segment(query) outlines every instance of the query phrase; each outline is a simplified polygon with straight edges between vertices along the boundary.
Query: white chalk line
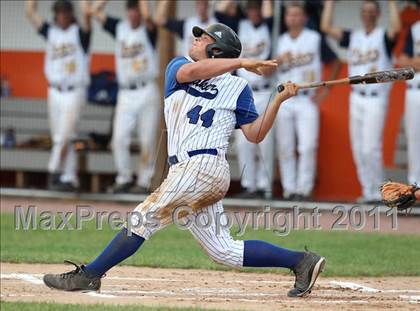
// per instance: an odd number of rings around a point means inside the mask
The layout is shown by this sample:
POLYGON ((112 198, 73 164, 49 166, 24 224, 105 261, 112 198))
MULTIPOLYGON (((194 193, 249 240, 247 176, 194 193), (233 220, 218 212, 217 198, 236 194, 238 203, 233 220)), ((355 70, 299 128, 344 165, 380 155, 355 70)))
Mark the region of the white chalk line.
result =
MULTIPOLYGON (((241 290, 233 288, 203 288, 198 287, 194 288, 182 288, 183 295, 197 296, 197 294, 203 296, 216 296, 225 295, 241 297, 262 297, 266 296, 273 297, 280 295, 272 293, 243 293, 241 290)), ((176 296, 176 292, 162 290, 158 291, 136 290, 104 290, 100 292, 85 292, 84 294, 94 297, 105 298, 145 298, 145 295, 176 296), (115 293, 130 294, 140 294, 143 296, 116 296, 115 293)), ((420 290, 405 290, 395 289, 381 290, 351 282, 331 281, 328 283, 343 289, 349 289, 361 292, 370 293, 420 293, 420 290)), ((42 274, 10 273, 2 273, 0 276, 1 279, 12 279, 21 280, 32 284, 39 285, 43 285, 42 274)), ((109 277, 109 279, 122 280, 137 280, 161 282, 165 281, 175 282, 179 281, 175 279, 145 278, 121 277, 109 277)), ((314 300, 313 303, 368 303, 368 301, 360 300, 314 300)), ((420 296, 400 295, 397 298, 412 303, 420 303, 420 296)), ((230 280, 225 283, 269 283, 290 283, 285 281, 278 282, 272 281, 252 281, 230 280)), ((36 295, 21 293, 23 294, 9 294, 8 297, 32 297, 36 295)), ((323 289, 323 291, 332 291, 329 289, 323 289)), ((114 286, 106 286, 111 288, 114 286)))
POLYGON ((103 298, 117 298, 119 297, 114 295, 101 293, 95 292, 85 292, 84 294, 89 296, 103 298))
POLYGON ((399 298, 404 300, 408 300, 411 303, 419 303, 420 305, 420 296, 411 296, 403 295, 399 295, 399 298))
POLYGON ((1 279, 15 279, 25 281, 33 284, 37 284, 38 285, 43 284, 43 281, 38 277, 33 274, 16 273, 4 274, 2 273, 0 276, 1 279))
POLYGON ((405 290, 397 289, 381 289, 381 290, 355 283, 351 282, 334 281, 330 281, 329 283, 343 289, 349 289, 361 292, 368 293, 420 293, 420 289, 415 289, 413 290, 409 289, 405 290))
POLYGON ((332 285, 335 285, 339 287, 339 288, 355 290, 357 291, 369 293, 376 293, 380 292, 380 290, 369 287, 355 283, 351 282, 333 281, 328 282, 332 285))

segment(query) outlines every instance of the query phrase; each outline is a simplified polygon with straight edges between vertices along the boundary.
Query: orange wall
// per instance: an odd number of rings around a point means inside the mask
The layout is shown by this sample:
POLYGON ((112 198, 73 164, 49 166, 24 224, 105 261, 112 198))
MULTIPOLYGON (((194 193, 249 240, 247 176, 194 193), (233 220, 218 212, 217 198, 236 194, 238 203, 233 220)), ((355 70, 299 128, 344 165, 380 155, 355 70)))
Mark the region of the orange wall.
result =
MULTIPOLYGON (((1 74, 7 77, 11 85, 12 91, 12 95, 18 97, 46 98, 47 82, 44 76, 43 72, 44 52, 38 51, 34 52, 30 51, 23 51, 1 50, 0 55, 0 70, 1 74)), ((93 54, 91 61, 91 71, 96 72, 102 70, 114 70, 114 59, 113 54, 93 54)))
MULTIPOLYGON (((349 108, 348 99, 350 88, 346 86, 340 86, 332 89, 328 97, 321 106, 321 117, 320 140, 318 155, 318 170, 317 183, 314 196, 319 199, 334 199, 338 198, 351 200, 360 195, 360 188, 357 178, 351 152, 348 128, 349 108)), ((35 52, 2 50, 0 54, 0 68, 1 74, 6 76, 11 85, 13 96, 21 97, 46 98, 46 81, 43 74, 43 52, 35 52)), ((394 154, 397 136, 400 125, 400 119, 403 112, 404 83, 396 83, 391 92, 389 109, 384 134, 384 157, 385 165, 389 167, 394 165, 394 154)), ((114 70, 114 59, 112 54, 93 54, 91 72, 107 69, 114 70)), ((339 76, 347 76, 347 70, 344 65, 339 76)))

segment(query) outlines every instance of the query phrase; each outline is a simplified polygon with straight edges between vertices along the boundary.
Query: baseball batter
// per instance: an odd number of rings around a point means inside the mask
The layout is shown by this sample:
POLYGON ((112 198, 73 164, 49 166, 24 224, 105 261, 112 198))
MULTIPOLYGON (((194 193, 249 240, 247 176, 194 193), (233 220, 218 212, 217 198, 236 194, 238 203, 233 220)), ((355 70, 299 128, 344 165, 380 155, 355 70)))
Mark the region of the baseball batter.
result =
MULTIPOLYGON (((327 94, 328 89, 324 89, 317 93, 312 90, 303 90, 295 97, 291 99, 282 106, 277 117, 276 136, 279 162, 284 199, 300 200, 309 198, 313 190, 316 171, 316 157, 318 146, 319 120, 319 109, 318 105, 327 94)), ((307 18, 303 5, 296 2, 292 2, 286 6, 285 19, 287 30, 278 40, 277 53, 277 58, 279 65, 277 72, 277 81, 313 82, 321 80, 322 64, 335 62, 329 79, 336 79, 339 69, 339 63, 335 54, 318 32, 305 28, 307 18)))
POLYGON ((86 88, 89 83, 89 66, 90 20, 90 10, 85 1, 80 1, 84 19, 81 27, 75 20, 73 7, 71 2, 67 0, 56 0, 53 5, 54 23, 47 23, 37 12, 37 2, 32 0, 26 2, 26 14, 40 35, 46 39, 47 45, 45 56, 44 70, 48 83, 48 110, 51 135, 53 144, 48 169, 50 174, 49 183, 49 188, 53 190, 68 191, 74 191, 78 185, 76 152, 72 141, 75 137, 77 123, 82 105, 86 98, 86 88))
POLYGON ((408 181, 413 184, 415 183, 420 184, 420 163, 419 159, 420 155, 420 139, 419 141, 420 125, 419 121, 420 119, 420 21, 413 24, 407 36, 405 47, 403 52, 399 60, 399 64, 404 67, 411 67, 415 69, 416 73, 414 79, 407 81, 407 86, 405 102, 405 128, 407 141, 408 157, 408 181))
MULTIPOLYGON (((356 164, 358 177, 362 187, 362 196, 358 202, 378 202, 382 199, 379 190, 383 177, 382 138, 390 88, 390 84, 373 84, 369 85, 353 85, 350 97, 350 134, 353 156, 356 164)), ((401 27, 398 11, 395 1, 388 1, 390 18, 390 25, 388 31, 377 25, 380 15, 380 6, 378 1, 372 0, 363 1, 361 9, 362 29, 350 31, 332 25, 332 18, 334 2, 330 0, 325 3, 322 19, 321 29, 335 39, 339 41, 340 45, 348 49, 349 76, 388 69, 392 66, 391 62, 392 50, 397 35, 401 27)))
MULTIPOLYGON (((195 222, 191 223, 189 230, 212 259, 219 263, 233 267, 285 267, 293 270, 296 276, 295 286, 287 295, 295 297, 308 294, 325 263, 325 259, 311 252, 297 252, 258 240, 239 241, 232 238, 228 228, 218 226, 214 219, 223 212, 222 200, 229 187, 229 166, 225 157, 228 146, 228 141, 235 128, 240 128, 249 141, 257 143, 263 140, 272 126, 281 103, 298 92, 298 87, 291 83, 285 84, 285 90, 275 96, 263 115, 257 115, 251 88, 243 78, 232 76, 230 72, 242 68, 258 74, 265 67, 276 66, 275 61, 250 60, 238 58, 241 52, 241 43, 235 32, 224 24, 214 24, 204 29, 194 26, 193 31, 195 39, 189 53, 189 57, 176 57, 167 66, 165 77, 165 119, 168 131, 168 148, 170 168, 168 175, 159 188, 134 210, 140 214, 128 220, 127 227, 120 231, 101 254, 96 259, 86 266, 77 267, 74 271, 62 274, 48 274, 44 276, 44 283, 49 287, 64 290, 99 290, 101 278, 109 269, 136 252, 140 246, 156 232, 171 223, 174 217, 194 218, 199 212, 206 212, 210 220, 206 226, 200 226, 195 222), (186 207, 190 212, 186 215, 176 214, 177 207, 186 207)), ((226 224, 226 214, 219 219, 226 224)))
POLYGON ((158 58, 156 54, 157 29, 148 16, 147 4, 143 1, 141 10, 139 10, 139 0, 127 0, 126 5, 127 20, 120 20, 106 15, 103 10, 105 1, 95 2, 95 17, 100 21, 104 28, 116 41, 115 53, 117 76, 119 87, 116 112, 113 126, 112 149, 117 170, 117 174, 113 191, 115 193, 133 192, 144 193, 148 191, 154 171, 154 165, 156 142, 156 135, 159 117, 159 106, 160 96, 157 83, 158 69, 158 58), (137 184, 132 188, 132 173, 130 155, 131 134, 137 127, 137 135, 140 145, 140 159, 137 174, 137 184))

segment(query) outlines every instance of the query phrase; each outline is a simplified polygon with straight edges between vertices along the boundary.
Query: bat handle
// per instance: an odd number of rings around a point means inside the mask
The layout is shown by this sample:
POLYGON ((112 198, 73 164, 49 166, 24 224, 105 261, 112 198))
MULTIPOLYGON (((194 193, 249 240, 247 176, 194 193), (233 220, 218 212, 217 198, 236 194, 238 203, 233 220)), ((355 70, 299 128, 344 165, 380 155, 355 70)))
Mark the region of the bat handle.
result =
POLYGON ((285 88, 284 85, 281 84, 277 86, 277 92, 280 93, 283 91, 284 91, 285 88))

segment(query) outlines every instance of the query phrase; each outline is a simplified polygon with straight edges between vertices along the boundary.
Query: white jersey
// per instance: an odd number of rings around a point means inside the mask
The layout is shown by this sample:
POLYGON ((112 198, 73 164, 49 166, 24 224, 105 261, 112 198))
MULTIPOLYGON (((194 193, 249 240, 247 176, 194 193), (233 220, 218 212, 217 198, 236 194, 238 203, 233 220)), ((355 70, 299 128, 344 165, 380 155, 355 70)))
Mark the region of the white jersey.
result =
MULTIPOLYGON (((420 21, 417 21, 417 22, 413 24, 410 31, 411 31, 412 45, 412 57, 420 57, 420 21)), ((414 79, 406 81, 411 86, 415 88, 418 88, 420 84, 420 72, 417 71, 415 74, 414 79)))
POLYGON ((90 80, 89 71, 89 56, 83 49, 80 39, 80 29, 78 25, 74 23, 65 30, 54 25, 49 26, 46 39, 47 39, 47 47, 45 57, 44 71, 49 84, 62 87, 67 86, 84 86, 88 85, 90 80))
POLYGON ((119 21, 116 27, 116 48, 115 52, 116 56, 116 60, 117 76, 119 84, 123 86, 127 86, 141 82, 146 82, 157 78, 159 69, 157 52, 152 45, 148 37, 146 27, 142 25, 134 29, 129 25, 128 21, 119 21))
MULTIPOLYGON (((372 72, 386 70, 392 66, 390 57, 388 55, 386 47, 385 37, 386 31, 382 28, 375 28, 371 33, 367 34, 363 29, 352 31, 350 35, 350 38, 348 54, 349 74, 350 76, 357 75, 361 75, 372 72)), ((386 94, 386 91, 390 89, 390 84, 382 84, 354 85, 352 90, 363 90, 369 93, 375 92, 378 94, 386 94)))
POLYGON ((298 83, 319 81, 321 77, 321 35, 316 31, 305 29, 296 38, 292 38, 288 33, 281 35, 278 42, 276 55, 282 55, 286 53, 291 53, 289 61, 281 63, 277 72, 277 78, 279 83, 290 81, 298 83))
POLYGON ((184 57, 177 57, 170 62, 167 68, 165 80, 165 106, 164 111, 166 124, 168 132, 168 154, 177 156, 180 161, 187 158, 187 152, 202 149, 217 149, 219 153, 224 154, 227 150, 230 137, 236 127, 253 121, 258 117, 252 97, 252 92, 245 80, 227 73, 207 80, 199 80, 189 83, 180 84, 176 82, 176 72, 182 65, 192 61, 184 57))
MULTIPOLYGON (((269 29, 267 24, 263 23, 257 27, 254 26, 251 21, 246 19, 239 22, 238 31, 238 35, 242 44, 242 50, 241 57, 246 58, 258 59, 265 60, 269 57, 271 49, 271 38, 269 29)), ((245 79, 254 87, 261 88, 269 84, 269 79, 255 74, 244 69, 237 70, 237 75, 245 79)))
POLYGON ((184 20, 183 33, 183 43, 184 55, 188 55, 189 50, 192 45, 194 38, 192 32, 192 27, 197 26, 204 29, 205 28, 211 24, 217 23, 217 20, 212 16, 210 16, 208 20, 206 22, 202 22, 200 18, 197 16, 194 16, 187 18, 184 20))

